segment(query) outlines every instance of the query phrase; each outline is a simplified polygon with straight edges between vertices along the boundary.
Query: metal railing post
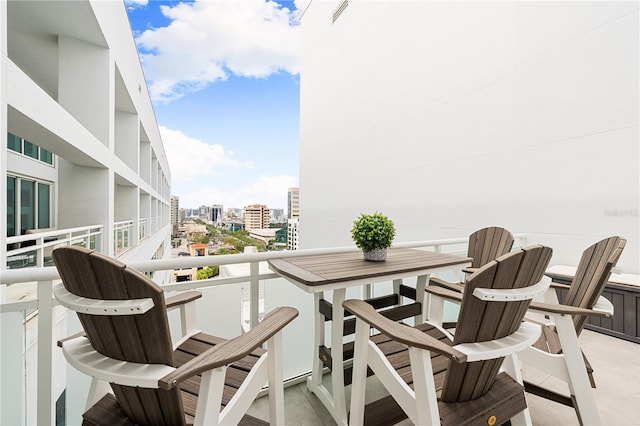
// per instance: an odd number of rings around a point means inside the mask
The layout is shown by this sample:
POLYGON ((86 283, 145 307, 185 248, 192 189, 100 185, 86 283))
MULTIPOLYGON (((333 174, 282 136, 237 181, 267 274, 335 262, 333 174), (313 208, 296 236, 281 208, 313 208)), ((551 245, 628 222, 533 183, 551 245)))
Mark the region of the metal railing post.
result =
POLYGON ((52 394, 53 386, 53 329, 54 325, 53 306, 52 281, 38 281, 37 291, 38 301, 38 347, 37 351, 38 367, 37 390, 37 425, 50 425, 55 424, 53 400, 52 394))
POLYGON ((250 265, 250 326, 252 330, 258 323, 259 315, 259 262, 251 262, 250 265))

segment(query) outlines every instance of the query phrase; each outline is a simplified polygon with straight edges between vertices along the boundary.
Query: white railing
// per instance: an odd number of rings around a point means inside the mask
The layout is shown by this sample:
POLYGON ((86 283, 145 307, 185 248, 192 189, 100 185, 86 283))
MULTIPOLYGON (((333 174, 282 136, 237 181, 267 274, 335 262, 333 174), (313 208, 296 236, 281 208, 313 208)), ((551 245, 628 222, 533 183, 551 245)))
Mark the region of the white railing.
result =
POLYGON ((139 241, 141 241, 148 237, 149 237, 150 233, 148 227, 148 219, 146 218, 143 218, 139 219, 139 241))
POLYGON ((103 225, 93 225, 88 226, 57 230, 51 230, 43 232, 36 232, 24 235, 7 237, 7 259, 5 269, 17 269, 36 266, 53 266, 53 261, 51 255, 52 251, 57 247, 68 245, 79 245, 100 251, 102 251, 102 243, 103 225))
POLYGON ((134 244, 133 238, 134 234, 134 220, 129 220, 127 221, 115 222, 113 230, 113 252, 115 257, 117 257, 131 248, 134 244))
POLYGON ((157 231, 158 229, 158 218, 154 216, 155 217, 151 217, 149 221, 150 232, 152 233, 157 231))
MULTIPOLYGON (((141 261, 130 261, 127 265, 144 272, 167 271, 184 268, 246 264, 250 265, 248 275, 166 284, 162 286, 166 291, 176 291, 213 288, 223 286, 248 284, 250 320, 251 327, 257 324, 260 314, 259 285, 261 281, 277 279, 278 275, 271 272, 261 273, 259 266, 261 262, 276 258, 293 257, 312 254, 326 254, 356 251, 354 247, 342 247, 293 251, 285 251, 197 257, 184 257, 169 259, 141 261)), ((37 299, 8 302, 0 305, 0 315, 25 311, 38 307, 38 326, 37 337, 39 342, 52 342, 56 337, 54 333, 54 308, 56 303, 52 295, 52 285, 59 277, 56 267, 43 267, 18 270, 4 270, 0 276, 0 284, 9 286, 27 282, 37 282, 37 299)), ((37 424, 54 424, 53 366, 54 345, 39 344, 37 350, 37 389, 36 394, 37 424)), ((400 243, 393 244, 397 248, 417 248, 456 254, 465 254, 468 238, 460 238, 400 243)), ((525 235, 516 235, 515 247, 525 246, 525 235)), ((287 342, 292 346, 299 342, 287 342)))

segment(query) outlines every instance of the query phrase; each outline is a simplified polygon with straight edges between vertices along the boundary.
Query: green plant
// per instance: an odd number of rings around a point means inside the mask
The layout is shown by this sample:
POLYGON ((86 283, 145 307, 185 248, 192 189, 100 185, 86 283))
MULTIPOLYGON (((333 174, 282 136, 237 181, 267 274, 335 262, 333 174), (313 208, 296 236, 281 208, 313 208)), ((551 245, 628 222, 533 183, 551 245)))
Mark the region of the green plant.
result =
POLYGON ((386 216, 378 212, 371 214, 361 214, 359 218, 354 223, 351 232, 352 238, 358 247, 364 251, 370 251, 376 249, 383 249, 391 246, 395 233, 395 229, 393 221, 386 216))

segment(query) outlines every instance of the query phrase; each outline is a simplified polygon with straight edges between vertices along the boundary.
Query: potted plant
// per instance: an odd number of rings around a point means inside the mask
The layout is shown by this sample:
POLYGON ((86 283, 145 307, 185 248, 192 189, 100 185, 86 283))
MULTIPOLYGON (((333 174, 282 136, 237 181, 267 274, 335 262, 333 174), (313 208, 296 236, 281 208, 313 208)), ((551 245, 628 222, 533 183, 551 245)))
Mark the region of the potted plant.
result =
POLYGON ((354 222, 351 232, 352 238, 356 244, 363 252, 365 260, 378 261, 383 261, 386 259, 387 249, 391 246, 395 233, 394 223, 386 216, 378 212, 370 214, 361 214, 359 218, 354 222))

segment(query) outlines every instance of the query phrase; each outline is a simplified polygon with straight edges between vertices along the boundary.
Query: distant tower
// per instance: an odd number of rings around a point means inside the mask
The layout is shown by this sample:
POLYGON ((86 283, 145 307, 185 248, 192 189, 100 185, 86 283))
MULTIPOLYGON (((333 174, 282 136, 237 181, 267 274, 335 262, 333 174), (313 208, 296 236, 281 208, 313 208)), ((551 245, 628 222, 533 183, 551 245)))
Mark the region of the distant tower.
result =
POLYGON ((172 235, 177 235, 179 231, 179 196, 171 196, 170 203, 171 215, 172 235))
POLYGON ((287 232, 287 246, 289 250, 297 250, 299 242, 299 187, 293 187, 288 189, 288 209, 287 232))
POLYGON ((287 248, 290 250, 298 250, 299 244, 299 218, 292 218, 287 220, 287 248))
POLYGON ((218 223, 218 224, 222 223, 223 219, 223 205, 212 205, 211 208, 211 218, 210 218, 214 223, 218 223))
POLYGON ((288 202, 288 208, 287 217, 288 219, 295 218, 299 218, 299 187, 292 187, 288 189, 288 194, 287 198, 288 202))
POLYGON ((270 212, 269 208, 265 205, 259 204, 253 204, 255 205, 245 206, 245 214, 244 218, 245 228, 246 231, 250 231, 253 229, 264 229, 269 228, 269 220, 270 212))

